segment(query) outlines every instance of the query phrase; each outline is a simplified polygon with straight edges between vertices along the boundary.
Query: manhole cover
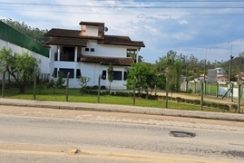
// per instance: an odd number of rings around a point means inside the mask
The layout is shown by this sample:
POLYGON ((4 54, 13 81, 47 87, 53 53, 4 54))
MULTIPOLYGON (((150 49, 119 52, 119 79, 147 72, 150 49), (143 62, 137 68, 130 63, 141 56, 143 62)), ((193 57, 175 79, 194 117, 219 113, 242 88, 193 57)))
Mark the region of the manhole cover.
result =
POLYGON ((190 137, 191 138, 196 136, 196 134, 195 133, 180 131, 170 131, 170 135, 174 136, 175 137, 190 137))

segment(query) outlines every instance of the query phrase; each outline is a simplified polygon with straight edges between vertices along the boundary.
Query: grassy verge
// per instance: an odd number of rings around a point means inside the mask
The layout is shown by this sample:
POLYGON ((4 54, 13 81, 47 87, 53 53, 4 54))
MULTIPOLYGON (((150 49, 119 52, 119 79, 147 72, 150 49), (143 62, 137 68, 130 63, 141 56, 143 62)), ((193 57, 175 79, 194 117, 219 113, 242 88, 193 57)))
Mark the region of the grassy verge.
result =
MULTIPOLYGON (((39 88, 37 92, 36 100, 47 101, 65 101, 65 89, 53 89, 39 88)), ((69 101, 72 102, 80 102, 93 103, 97 103, 97 97, 96 95, 86 94, 80 94, 79 89, 70 89, 69 92, 69 101)), ((100 103, 109 104, 131 105, 133 105, 133 102, 132 97, 117 96, 103 95, 104 96, 100 96, 100 103)), ((156 100, 151 99, 137 98, 136 101, 136 106, 151 107, 160 108, 164 108, 165 106, 165 100, 161 99, 154 99, 156 100)), ((6 89, 5 93, 5 97, 9 98, 20 99, 33 99, 32 89, 27 90, 25 94, 19 94, 17 89, 11 88, 13 89, 6 89)), ((200 110, 200 106, 198 105, 190 104, 182 102, 172 101, 170 99, 168 107, 173 109, 192 110, 200 110)), ((216 111, 218 112, 223 110, 219 110, 221 109, 210 107, 205 107, 204 110, 209 111, 216 111)))

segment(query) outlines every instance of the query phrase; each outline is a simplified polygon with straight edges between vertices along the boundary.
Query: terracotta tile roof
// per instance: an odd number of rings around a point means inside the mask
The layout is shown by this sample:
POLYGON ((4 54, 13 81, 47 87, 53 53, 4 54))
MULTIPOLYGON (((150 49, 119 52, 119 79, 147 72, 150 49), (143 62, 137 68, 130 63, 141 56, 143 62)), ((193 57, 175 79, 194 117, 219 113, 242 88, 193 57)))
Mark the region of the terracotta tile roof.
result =
POLYGON ((46 41, 46 45, 61 45, 80 46, 86 47, 87 45, 87 40, 78 38, 74 38, 60 37, 49 37, 48 41, 46 41))
POLYGON ((82 36, 80 34, 80 30, 76 30, 58 29, 52 29, 46 33, 45 36, 48 37, 59 37, 72 38, 87 39, 98 40, 98 43, 101 44, 118 45, 130 46, 141 47, 145 47, 144 43, 141 41, 133 41, 127 36, 109 35, 105 35, 101 37, 82 36))
POLYGON ((132 46, 141 47, 145 47, 144 43, 141 41, 133 41, 127 36, 110 35, 109 35, 105 35, 104 38, 105 39, 99 40, 99 43, 105 44, 118 45, 132 46))
POLYGON ((52 29, 45 34, 46 37, 66 37, 85 39, 93 39, 97 40, 101 39, 100 37, 84 36, 79 35, 81 34, 81 31, 79 30, 74 30, 60 29, 56 29, 54 28, 52 29))
POLYGON ((50 30, 45 34, 45 36, 50 37, 50 36, 55 37, 80 37, 80 32, 82 31, 78 30, 74 30, 62 29, 58 29, 54 28, 50 30))
POLYGON ((108 57, 104 57, 90 56, 86 56, 82 55, 80 58, 81 63, 82 62, 95 63, 99 63, 103 65, 110 65, 108 64, 123 66, 129 66, 133 64, 134 62, 133 58, 122 58, 108 57))

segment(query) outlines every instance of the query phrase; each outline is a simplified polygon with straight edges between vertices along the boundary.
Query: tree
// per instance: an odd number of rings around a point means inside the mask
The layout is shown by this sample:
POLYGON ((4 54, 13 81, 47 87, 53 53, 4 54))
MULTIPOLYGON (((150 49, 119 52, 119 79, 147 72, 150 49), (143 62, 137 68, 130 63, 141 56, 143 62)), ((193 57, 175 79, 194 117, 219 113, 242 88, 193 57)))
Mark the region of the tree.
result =
POLYGON ((20 93, 24 93, 27 85, 32 81, 34 73, 36 73, 38 68, 38 65, 36 59, 31 56, 27 53, 24 53, 20 54, 16 53, 12 54, 12 52, 10 49, 3 48, 0 52, 0 58, 2 63, 5 63, 6 69, 8 73, 12 76, 18 86, 20 90, 20 93))
POLYGON ((129 69, 127 81, 127 85, 129 89, 133 89, 134 86, 139 92, 139 93, 143 90, 145 90, 147 93, 148 95, 149 89, 154 89, 156 82, 156 72, 154 67, 150 64, 144 63, 143 62, 135 64, 129 69))
POLYGON ((180 75, 181 77, 183 63, 184 57, 182 57, 182 54, 178 56, 177 53, 177 52, 170 50, 167 54, 166 56, 159 58, 158 62, 157 60, 156 63, 156 67, 159 74, 164 74, 164 75, 167 79, 168 85, 169 83, 168 87, 171 90, 179 91, 180 83, 180 75))
POLYGON ((110 83, 109 88, 109 92, 111 95, 111 84, 114 78, 113 69, 112 63, 111 65, 110 63, 107 71, 108 71, 108 79, 110 83))
POLYGON ((58 77, 56 81, 54 82, 55 86, 54 84, 55 88, 64 88, 64 84, 65 82, 64 77, 64 73, 60 71, 58 73, 58 77))
POLYGON ((79 79, 80 80, 81 92, 81 93, 85 91, 86 89, 87 83, 88 83, 90 79, 87 77, 81 75, 79 79))
POLYGON ((12 52, 11 49, 2 48, 0 51, 0 72, 8 71, 7 70, 10 63, 11 55, 12 52))

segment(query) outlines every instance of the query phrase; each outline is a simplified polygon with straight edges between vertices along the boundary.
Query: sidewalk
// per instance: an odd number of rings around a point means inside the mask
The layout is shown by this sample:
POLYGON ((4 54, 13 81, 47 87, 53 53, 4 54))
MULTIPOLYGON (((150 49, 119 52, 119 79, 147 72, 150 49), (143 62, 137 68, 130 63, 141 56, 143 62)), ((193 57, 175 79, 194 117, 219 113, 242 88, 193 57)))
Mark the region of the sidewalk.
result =
POLYGON ((142 114, 160 115, 171 116, 187 117, 194 118, 213 119, 220 120, 241 121, 244 122, 244 114, 226 113, 211 112, 197 111, 178 110, 170 109, 162 109, 158 108, 142 107, 134 106, 120 105, 104 104, 86 103, 64 102, 42 101, 26 100, 14 99, 0 98, 0 105, 22 106, 29 107, 51 108, 56 109, 80 110, 100 111, 113 112, 135 113, 142 114))

